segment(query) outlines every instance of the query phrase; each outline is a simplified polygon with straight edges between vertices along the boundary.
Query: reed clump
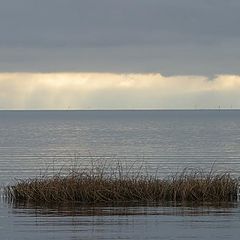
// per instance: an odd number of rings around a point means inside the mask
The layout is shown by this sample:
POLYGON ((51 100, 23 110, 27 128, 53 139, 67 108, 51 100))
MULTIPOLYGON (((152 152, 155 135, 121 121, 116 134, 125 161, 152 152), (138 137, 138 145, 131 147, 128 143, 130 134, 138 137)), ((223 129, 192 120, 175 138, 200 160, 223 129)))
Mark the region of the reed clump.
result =
POLYGON ((50 203, 75 202, 86 204, 125 202, 161 202, 165 201, 180 202, 222 202, 233 201, 237 199, 238 180, 232 177, 228 173, 218 174, 211 173, 205 174, 201 171, 184 172, 179 174, 162 179, 157 177, 139 175, 135 176, 126 176, 110 174, 99 174, 77 171, 64 176, 59 174, 51 177, 42 177, 31 179, 18 181, 14 184, 5 188, 5 192, 8 199, 17 202, 31 202, 39 204, 50 203))

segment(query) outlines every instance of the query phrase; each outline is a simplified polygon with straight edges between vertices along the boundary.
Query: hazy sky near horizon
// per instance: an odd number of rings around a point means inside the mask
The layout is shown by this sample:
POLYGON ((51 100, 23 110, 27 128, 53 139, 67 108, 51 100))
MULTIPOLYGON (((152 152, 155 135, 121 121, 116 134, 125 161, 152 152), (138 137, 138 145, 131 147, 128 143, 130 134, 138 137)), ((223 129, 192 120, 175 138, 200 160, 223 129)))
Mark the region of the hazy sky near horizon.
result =
POLYGON ((240 88, 240 76, 232 75, 220 75, 211 79, 201 76, 180 76, 166 77, 159 74, 124 74, 102 73, 3 73, 0 76, 0 109, 180 109, 219 108, 240 108, 240 100, 239 96, 240 88))
POLYGON ((32 109, 51 108, 55 109, 70 107, 75 108, 187 108, 202 107, 211 108, 219 105, 239 107, 240 45, 240 0, 232 0, 105 0, 43 0, 39 1, 27 0, 0 0, 0 108, 7 109, 23 108, 32 109), (87 73, 91 75, 90 79, 81 84, 87 73), (124 81, 125 88, 121 87, 124 81), (59 82, 63 83, 60 88, 59 82), (143 90, 141 83, 145 86, 143 90))

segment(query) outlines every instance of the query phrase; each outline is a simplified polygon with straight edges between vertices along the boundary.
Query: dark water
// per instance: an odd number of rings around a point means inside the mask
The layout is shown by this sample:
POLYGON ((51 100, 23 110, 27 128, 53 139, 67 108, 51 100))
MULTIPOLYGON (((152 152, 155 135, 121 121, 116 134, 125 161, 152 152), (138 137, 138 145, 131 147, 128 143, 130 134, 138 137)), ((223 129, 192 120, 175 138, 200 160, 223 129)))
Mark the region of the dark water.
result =
POLYGON ((69 208, 33 208, 19 207, 10 209, 6 206, 2 209, 1 230, 1 239, 9 239, 13 240, 18 239, 98 239, 179 239, 205 239, 209 240, 228 239, 239 239, 240 229, 240 216, 239 207, 235 206, 223 206, 219 208, 213 207, 169 207, 158 206, 112 207, 89 207, 69 208))
MULTIPOLYGON (((181 170, 187 167, 194 168, 200 167, 207 171, 211 169, 229 171, 238 176, 240 172, 240 111, 225 111, 220 111, 39 111, 0 111, 0 181, 1 185, 11 182, 13 178, 23 178, 35 176, 42 172, 50 174, 60 170, 64 171, 74 166, 85 168, 91 167, 92 163, 106 162, 111 165, 120 162, 126 167, 133 166, 132 171, 139 171, 139 164, 149 174, 157 174, 164 176, 181 170)), ((2 201, 0 205, 0 239, 239 239, 240 229, 240 209, 238 205, 219 207, 183 207, 161 206, 103 207, 95 208, 91 207, 57 208, 37 208, 26 206, 13 206, 2 201)))

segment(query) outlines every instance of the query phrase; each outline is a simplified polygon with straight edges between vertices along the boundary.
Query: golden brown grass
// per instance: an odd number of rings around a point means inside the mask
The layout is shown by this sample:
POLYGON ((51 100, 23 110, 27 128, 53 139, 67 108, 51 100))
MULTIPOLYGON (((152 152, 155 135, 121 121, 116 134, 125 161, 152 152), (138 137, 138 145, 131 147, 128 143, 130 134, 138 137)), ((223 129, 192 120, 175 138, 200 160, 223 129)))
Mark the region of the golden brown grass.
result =
POLYGON ((104 174, 95 174, 79 171, 81 172, 72 172, 67 176, 58 175, 51 177, 44 177, 18 181, 13 185, 5 187, 5 191, 7 198, 15 202, 31 202, 39 204, 49 203, 76 202, 90 204, 95 203, 132 202, 161 202, 165 201, 182 202, 224 202, 236 200, 237 196, 238 181, 227 173, 221 174, 215 174, 213 173, 205 174, 201 171, 186 171, 180 174, 162 179, 157 177, 145 176, 128 176, 104 174))

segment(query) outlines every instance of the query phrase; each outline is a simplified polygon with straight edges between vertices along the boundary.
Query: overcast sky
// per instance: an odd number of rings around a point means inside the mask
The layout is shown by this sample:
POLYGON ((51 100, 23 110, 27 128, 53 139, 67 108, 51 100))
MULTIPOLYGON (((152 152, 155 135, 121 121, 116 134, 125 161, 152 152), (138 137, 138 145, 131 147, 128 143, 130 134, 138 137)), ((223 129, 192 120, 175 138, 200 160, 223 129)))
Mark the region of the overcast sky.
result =
POLYGON ((192 74, 196 75, 235 74, 240 74, 240 0, 234 0, 91 0, 43 0, 39 1, 27 0, 0 0, 0 71, 22 71, 26 72, 63 71, 124 72, 160 72, 167 75, 181 75, 192 74))
MULTIPOLYGON (((84 72, 93 73, 111 73, 118 74, 123 78, 123 73, 136 73, 140 74, 155 73, 165 76, 165 80, 175 77, 179 80, 183 76, 208 79, 208 81, 215 81, 220 76, 230 76, 238 78, 240 74, 240 0, 234 0, 43 0, 39 1, 29 0, 0 0, 0 70, 1 80, 6 78, 5 72, 20 72, 37 74, 32 78, 39 77, 38 72, 65 73, 73 72, 80 73, 84 72)), ((16 104, 9 106, 5 94, 0 100, 1 108, 17 108, 16 104)), ((169 107, 174 106, 178 107, 177 101, 169 88, 169 107)), ((31 108, 40 108, 46 106, 37 101, 31 108)), ((121 107, 121 100, 114 105, 107 104, 109 108, 121 107)), ((181 106, 188 108, 193 103, 189 100, 181 106)), ((14 75, 19 82, 23 75, 12 74, 11 80, 14 75)), ((12 84, 8 96, 12 96, 14 86, 12 84)), ((100 75, 95 80, 102 81, 104 75, 100 75)), ((237 97, 231 100, 236 106, 238 101, 237 97)), ((87 105, 96 106, 90 101, 87 105)), ((156 100, 158 107, 163 106, 156 100)), ((35 84, 33 80, 32 85, 35 90, 35 84)), ((201 101, 195 103, 201 106, 201 101)), ((66 84, 70 80, 65 78, 66 84)), ((74 80, 81 82, 81 78, 74 80)), ((179 95, 183 91, 179 88, 179 95)), ((227 99, 225 105, 230 104, 227 99)), ((156 87, 154 81, 152 88, 156 87)), ((50 75, 52 80, 55 75, 50 75)), ((90 94, 85 98, 90 99, 90 94)), ((127 103, 122 104, 124 108, 127 103)))

